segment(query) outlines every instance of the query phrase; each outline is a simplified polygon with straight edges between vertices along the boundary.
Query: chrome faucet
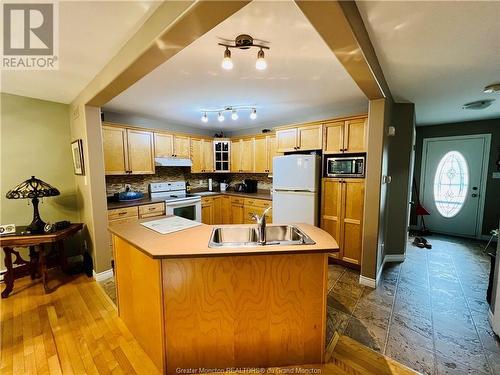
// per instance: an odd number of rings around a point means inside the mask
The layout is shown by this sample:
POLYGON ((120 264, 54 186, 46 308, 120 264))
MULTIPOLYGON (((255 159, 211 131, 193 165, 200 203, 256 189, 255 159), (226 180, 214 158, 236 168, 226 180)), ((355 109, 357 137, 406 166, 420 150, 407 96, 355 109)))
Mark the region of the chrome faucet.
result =
POLYGON ((255 220, 258 227, 258 231, 259 237, 258 243, 261 245, 265 245, 266 243, 266 214, 267 214, 269 210, 271 210, 272 206, 271 206, 264 210, 264 211, 262 215, 260 216, 256 214, 252 214, 252 219, 255 220))

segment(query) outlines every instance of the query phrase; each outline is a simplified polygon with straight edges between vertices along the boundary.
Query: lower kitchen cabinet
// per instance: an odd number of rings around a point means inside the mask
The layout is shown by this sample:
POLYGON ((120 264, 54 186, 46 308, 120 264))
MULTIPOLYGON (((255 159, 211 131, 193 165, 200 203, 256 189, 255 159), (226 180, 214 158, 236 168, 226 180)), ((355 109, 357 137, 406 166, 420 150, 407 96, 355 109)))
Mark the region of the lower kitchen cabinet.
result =
POLYGON ((232 224, 231 207, 231 198, 232 197, 223 195, 221 198, 221 224, 232 224))
POLYGON ((243 198, 235 197, 231 197, 231 218, 232 224, 243 224, 244 222, 244 200, 243 198))
MULTIPOLYGON (((223 195, 202 197, 202 222, 209 225, 230 224, 252 224, 256 223, 252 219, 253 214, 261 215, 266 208, 272 205, 272 202, 268 200, 258 199, 253 199, 223 195)), ((270 212, 267 216, 267 223, 272 223, 272 216, 270 212)))
POLYGON ((332 256, 348 263, 359 265, 361 260, 362 243, 364 200, 364 179, 345 179, 323 178, 322 191, 321 228, 331 234, 339 244, 340 251, 332 256))
MULTIPOLYGON (((244 224, 254 224, 255 222, 252 217, 255 215, 261 216, 266 209, 272 205, 272 202, 267 200, 251 199, 245 198, 244 203, 244 224)), ((270 212, 266 216, 266 223, 272 223, 272 216, 270 212)))
POLYGON ((201 201, 202 221, 202 223, 210 225, 214 224, 214 198, 212 197, 203 197, 201 201))

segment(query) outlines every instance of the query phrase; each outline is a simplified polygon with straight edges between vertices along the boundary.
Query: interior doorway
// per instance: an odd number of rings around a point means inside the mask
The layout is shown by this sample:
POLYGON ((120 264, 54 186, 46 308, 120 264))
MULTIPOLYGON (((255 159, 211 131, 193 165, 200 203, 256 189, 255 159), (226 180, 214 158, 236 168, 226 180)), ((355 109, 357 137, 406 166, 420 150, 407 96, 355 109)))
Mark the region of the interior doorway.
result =
POLYGON ((424 138, 423 143, 421 180, 420 189, 422 196, 422 204, 430 214, 424 218, 428 228, 433 232, 468 237, 480 237, 481 231, 487 174, 488 158, 491 138, 489 134, 432 138, 424 138))

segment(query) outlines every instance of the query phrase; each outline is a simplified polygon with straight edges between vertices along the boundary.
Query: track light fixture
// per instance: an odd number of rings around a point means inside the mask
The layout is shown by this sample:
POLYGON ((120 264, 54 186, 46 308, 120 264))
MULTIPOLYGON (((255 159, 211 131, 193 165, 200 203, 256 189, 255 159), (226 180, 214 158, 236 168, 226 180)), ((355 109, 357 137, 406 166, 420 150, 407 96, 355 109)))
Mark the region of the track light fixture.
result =
POLYGON ((264 45, 258 44, 254 44, 254 39, 250 35, 244 34, 240 34, 235 39, 234 44, 218 43, 220 45, 226 48, 224 52, 224 57, 221 64, 224 69, 229 70, 233 69, 233 63, 231 59, 231 53, 230 48, 236 48, 242 50, 251 49, 249 48, 255 47, 259 48, 256 61, 255 66, 257 70, 265 70, 267 67, 267 63, 265 57, 264 49, 270 49, 269 47, 264 45))
POLYGON ((224 108, 216 109, 212 109, 202 110, 202 114, 201 121, 207 124, 208 120, 208 114, 213 113, 217 113, 217 118, 219 122, 223 122, 225 120, 224 113, 229 111, 231 114, 231 119, 235 121, 239 119, 238 111, 242 111, 249 110, 251 111, 249 117, 254 121, 257 117, 257 111, 255 107, 251 106, 229 106, 224 108))

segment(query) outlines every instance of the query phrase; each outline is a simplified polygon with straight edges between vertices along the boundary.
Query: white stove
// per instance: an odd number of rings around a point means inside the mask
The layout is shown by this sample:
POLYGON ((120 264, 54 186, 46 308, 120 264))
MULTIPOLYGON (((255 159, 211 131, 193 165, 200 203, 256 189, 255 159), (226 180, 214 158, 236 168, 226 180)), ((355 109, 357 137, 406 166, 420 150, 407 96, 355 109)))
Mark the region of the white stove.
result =
POLYGON ((183 180, 179 182, 172 182, 150 183, 149 186, 149 190, 151 198, 160 198, 165 200, 166 204, 166 215, 173 215, 186 218, 194 221, 201 222, 201 197, 195 195, 187 194, 186 189, 186 184, 183 180))

